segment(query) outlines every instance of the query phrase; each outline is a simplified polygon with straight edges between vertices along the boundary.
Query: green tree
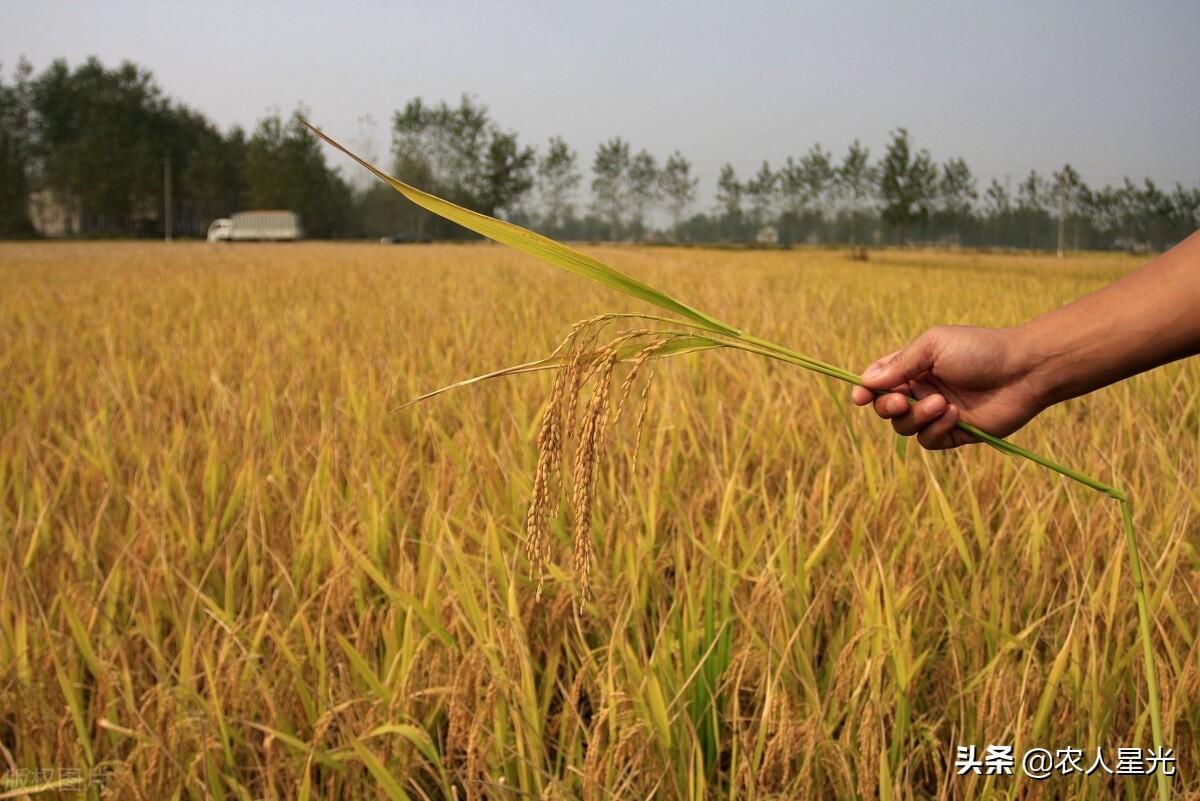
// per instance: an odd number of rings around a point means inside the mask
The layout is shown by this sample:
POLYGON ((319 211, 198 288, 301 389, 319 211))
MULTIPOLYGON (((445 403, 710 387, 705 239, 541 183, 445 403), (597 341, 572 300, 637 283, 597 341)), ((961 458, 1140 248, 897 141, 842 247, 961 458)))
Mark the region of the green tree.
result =
POLYGON ((1073 249, 1078 250, 1081 246, 1081 240, 1082 230, 1086 221, 1087 198, 1090 191, 1077 171, 1069 164, 1065 164, 1061 171, 1055 172, 1053 177, 1055 186, 1063 185, 1066 192, 1066 219, 1064 224, 1068 233, 1068 237, 1073 243, 1073 249))
POLYGON ((830 198, 836 174, 832 164, 832 155, 816 143, 798 161, 789 156, 779 174, 779 190, 783 202, 785 227, 788 241, 798 241, 806 237, 806 232, 819 231, 824 224, 824 208, 830 198))
POLYGON ((937 170, 928 151, 923 149, 914 154, 907 129, 901 127, 894 131, 880 168, 880 192, 883 202, 882 216, 885 223, 898 231, 900 241, 907 244, 912 227, 928 220, 931 205, 936 193, 937 170))
POLYGON ((270 114, 260 121, 247 146, 246 161, 246 192, 249 204, 254 207, 288 209, 298 213, 306 235, 316 237, 332 237, 349 233, 348 212, 351 205, 350 190, 341 177, 326 164, 321 144, 302 122, 298 110, 285 123, 277 113, 270 114))
POLYGON ((861 145, 856 138, 850 145, 835 175, 836 194, 846 202, 848 208, 849 226, 849 242, 856 245, 856 237, 859 220, 865 206, 874 197, 878 182, 878 173, 870 163, 869 150, 861 145))
POLYGON ((750 234, 756 234, 761 227, 773 221, 773 214, 776 203, 778 176, 771 168, 768 162, 764 160, 754 178, 748 181, 745 186, 745 193, 748 197, 750 205, 750 220, 753 230, 750 234))
POLYGON ((29 218, 30 168, 32 161, 33 127, 30 80, 33 68, 23 59, 18 65, 11 84, 4 81, 0 73, 0 237, 31 236, 34 229, 29 218))
POLYGON ((974 205, 978 197, 976 181, 965 161, 961 158, 954 158, 943 164, 937 187, 938 212, 942 226, 953 234, 955 242, 961 242, 963 229, 972 222, 974 205))
POLYGON ((577 168, 577 155, 561 137, 552 137, 549 141, 546 151, 538 161, 536 183, 543 211, 543 223, 549 231, 556 233, 564 229, 574 215, 573 197, 582 180, 577 168))
POLYGON ((1050 233, 1054 226, 1050 210, 1056 207, 1054 191, 1049 182, 1032 169, 1027 177, 1018 185, 1016 196, 1016 212, 1022 222, 1025 234, 1024 246, 1029 248, 1044 247, 1049 245, 1051 237, 1050 233))
MULTIPOLYGON (((393 116, 392 139, 396 176, 466 207, 488 213, 498 212, 513 213, 531 187, 535 155, 530 148, 521 147, 515 132, 502 130, 492 119, 486 107, 464 93, 456 107, 444 102, 429 106, 419 97, 411 100, 393 116)), ((442 238, 473 236, 459 227, 419 210, 412 210, 411 222, 418 233, 430 232, 442 238)))
POLYGON ((698 179, 691 175, 691 163, 676 150, 668 159, 660 175, 661 192, 666 199, 672 223, 672 234, 677 242, 680 238, 680 228, 685 210, 695 201, 698 179))
POLYGON ((725 240, 741 240, 744 235, 744 214, 742 206, 744 187, 738 180, 735 170, 731 164, 726 163, 720 170, 717 185, 717 199, 719 225, 725 240))
POLYGON ((159 226, 164 156, 170 155, 169 106, 149 72, 127 62, 109 71, 94 57, 72 71, 63 60, 54 61, 31 85, 31 99, 35 120, 41 186, 53 194, 54 201, 78 219, 82 231, 112 235, 146 233, 159 226))
POLYGON ((353 193, 353 201, 352 212, 353 222, 350 228, 354 234, 374 238, 399 234, 414 236, 421 234, 416 224, 412 204, 407 201, 389 185, 377 181, 353 193))
POLYGON ((35 177, 28 190, 38 190, 38 205, 44 210, 58 209, 75 233, 109 235, 162 235, 164 158, 170 159, 174 187, 172 207, 176 233, 201 234, 213 216, 233 210, 237 201, 242 141, 236 136, 227 139, 201 114, 169 100, 158 88, 149 72, 128 62, 109 70, 93 58, 72 69, 59 59, 28 84, 31 138, 29 142, 25 175, 35 177))
POLYGON ((627 142, 618 137, 599 145, 592 165, 593 177, 592 184, 593 198, 593 207, 597 215, 607 223, 610 241, 615 241, 619 236, 629 195, 630 148, 627 142))
POLYGON ((1159 188, 1156 183, 1149 178, 1145 178, 1141 188, 1136 191, 1136 204, 1135 217, 1139 222, 1137 229, 1139 241, 1148 245, 1152 250, 1162 250, 1177 239, 1173 236, 1175 208, 1171 195, 1159 188))
POLYGON ((800 226, 810 201, 803 171, 800 164, 789 156, 778 174, 778 189, 782 205, 782 221, 785 229, 785 240, 789 243, 799 241, 802 237, 800 226))
POLYGON ((1087 207, 1087 214, 1090 224, 1095 228, 1098 240, 1110 247, 1119 245, 1125 235, 1122 230, 1124 225, 1123 202, 1122 193, 1109 185, 1088 194, 1086 199, 1087 207))
MULTIPOLYGON (((414 98, 407 103, 403 110, 396 112, 393 118, 392 144, 394 161, 393 169, 397 178, 436 193, 446 192, 446 188, 438 185, 434 177, 432 115, 421 98, 414 98)), ((379 220, 393 219, 393 223, 388 226, 386 233, 409 233, 418 237, 431 235, 444 227, 443 220, 409 203, 402 204, 395 214, 389 214, 386 205, 379 197, 364 198, 370 202, 374 217, 379 220)))
POLYGON ((660 175, 656 161, 652 155, 643 149, 631 159, 628 174, 629 205, 631 213, 630 218, 634 241, 641 241, 645 235, 645 217, 647 213, 660 198, 660 175))
POLYGON ((491 130, 489 136, 477 209, 490 216, 508 217, 517 209, 521 200, 533 185, 532 173, 535 161, 535 153, 531 148, 519 146, 516 133, 491 130))
POLYGON ((993 178, 984 193, 982 207, 985 227, 989 241, 995 244, 1012 245, 1013 214, 1013 204, 1011 194, 1007 186, 993 178))
POLYGON ((1173 243, 1183 240, 1192 232, 1200 228, 1200 187, 1190 190, 1177 183, 1171 197, 1171 201, 1173 209, 1173 225, 1169 240, 1173 243))
POLYGON ((225 137, 206 123, 189 125, 192 134, 183 136, 174 151, 184 151, 173 158, 175 223, 184 233, 202 234, 213 219, 229 215, 241 209, 244 204, 245 191, 244 180, 247 143, 244 132, 235 125, 225 137))
POLYGON ((812 207, 812 225, 819 233, 824 227, 826 210, 832 193, 835 189, 836 172, 833 165, 831 152, 823 150, 820 144, 814 144, 800 160, 799 167, 800 180, 806 200, 812 207))

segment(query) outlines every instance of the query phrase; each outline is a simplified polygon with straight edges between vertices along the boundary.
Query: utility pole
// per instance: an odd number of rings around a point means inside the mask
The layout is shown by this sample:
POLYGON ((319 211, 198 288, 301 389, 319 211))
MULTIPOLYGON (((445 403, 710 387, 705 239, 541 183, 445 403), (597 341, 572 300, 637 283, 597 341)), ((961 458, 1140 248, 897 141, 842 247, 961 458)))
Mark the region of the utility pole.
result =
POLYGON ((1057 256, 1062 259, 1065 255, 1066 241, 1067 192, 1067 169, 1065 165, 1058 175, 1058 199, 1059 203, 1057 249, 1057 256))
POLYGON ((170 219, 170 156, 162 158, 162 238, 164 242, 170 242, 170 229, 172 229, 172 219, 170 219))

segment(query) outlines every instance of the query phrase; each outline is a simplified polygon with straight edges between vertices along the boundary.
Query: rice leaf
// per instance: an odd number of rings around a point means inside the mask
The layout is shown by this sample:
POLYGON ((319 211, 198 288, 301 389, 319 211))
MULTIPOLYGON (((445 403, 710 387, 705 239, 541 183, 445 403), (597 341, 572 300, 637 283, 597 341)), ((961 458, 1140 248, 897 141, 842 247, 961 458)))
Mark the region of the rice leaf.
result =
POLYGON ((732 336, 740 334, 737 330, 686 304, 570 247, 528 229, 475 212, 426 192, 394 178, 350 151, 307 121, 303 121, 316 135, 376 175, 418 206, 497 242, 531 254, 576 274, 683 317, 715 333, 732 336))

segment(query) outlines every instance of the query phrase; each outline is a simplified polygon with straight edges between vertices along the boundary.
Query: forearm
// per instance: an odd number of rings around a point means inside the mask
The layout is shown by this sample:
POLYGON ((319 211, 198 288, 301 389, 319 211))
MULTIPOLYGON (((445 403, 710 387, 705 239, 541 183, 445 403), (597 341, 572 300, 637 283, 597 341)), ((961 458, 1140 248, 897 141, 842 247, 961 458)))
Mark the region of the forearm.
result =
POLYGON ((1168 362, 1200 353, 1200 230, 1174 248, 1112 284, 1010 330, 1030 380, 1047 406, 1091 391, 1168 362))

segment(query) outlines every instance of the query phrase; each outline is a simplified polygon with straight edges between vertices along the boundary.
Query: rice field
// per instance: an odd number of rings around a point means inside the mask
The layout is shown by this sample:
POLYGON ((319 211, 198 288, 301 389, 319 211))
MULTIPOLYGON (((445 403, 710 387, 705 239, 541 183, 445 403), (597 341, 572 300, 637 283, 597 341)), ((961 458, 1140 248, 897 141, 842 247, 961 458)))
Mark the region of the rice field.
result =
MULTIPOLYGON (((1121 775, 955 775, 957 746, 1012 745, 1017 758, 1029 748, 1080 748, 1085 769, 1099 748, 1115 770, 1117 748, 1151 745, 1136 612, 1117 504, 1047 471, 980 446, 935 454, 899 446, 889 427, 849 403, 844 385, 748 353, 702 352, 656 361, 640 438, 632 413, 611 423, 591 505, 590 599, 580 591, 567 514, 551 515, 543 588, 525 556, 526 517, 536 472, 538 426, 554 377, 540 372, 473 385, 402 411, 395 408, 430 388, 548 355, 576 321, 600 312, 651 310, 498 246, 325 244, 217 246, 183 243, 42 243, 0 245, 0 778, 37 777, 32 798, 791 799, 1152 798, 1153 779, 1121 775)), ((1014 324, 1109 281, 1141 262, 1125 255, 1046 256, 886 250, 860 263, 835 250, 758 251, 593 247, 602 260, 750 332, 855 371, 934 323, 1014 324)), ((1177 757, 1176 797, 1200 797, 1200 359, 1169 366, 1048 411, 1012 440, 1130 492, 1150 597, 1166 741, 1177 757)))

